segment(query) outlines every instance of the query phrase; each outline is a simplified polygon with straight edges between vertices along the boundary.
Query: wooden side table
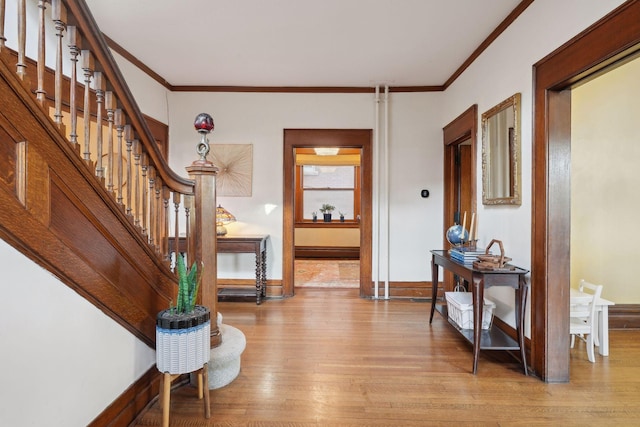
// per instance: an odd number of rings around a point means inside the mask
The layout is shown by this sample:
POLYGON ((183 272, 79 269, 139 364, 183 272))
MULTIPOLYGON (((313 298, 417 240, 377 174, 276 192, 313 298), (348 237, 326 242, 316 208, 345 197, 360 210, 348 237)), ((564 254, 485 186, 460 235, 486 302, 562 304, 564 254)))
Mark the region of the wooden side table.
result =
MULTIPOLYGON (((251 253, 255 254, 255 274, 256 278, 255 285, 255 292, 256 304, 261 304, 262 299, 266 297, 266 285, 267 277, 266 273, 267 259, 267 242, 270 235, 237 235, 235 236, 226 235, 217 237, 217 253, 251 253)), ((179 252, 183 253, 187 251, 185 237, 178 238, 178 248, 179 252)), ((171 236, 169 239, 169 253, 174 252, 175 239, 171 236)), ((241 296, 249 296, 253 297, 253 292, 249 295, 238 295, 241 296)))
POLYGON ((257 305, 261 304, 262 298, 266 297, 266 271, 267 255, 266 248, 269 235, 239 235, 235 236, 226 235, 222 236, 218 236, 217 243, 217 247, 218 253, 255 253, 255 268, 256 282, 255 286, 256 302, 257 305))
POLYGON ((528 286, 525 277, 528 270, 509 265, 510 269, 492 271, 480 270, 474 268, 470 265, 463 264, 452 259, 446 250, 432 250, 432 259, 431 263, 432 273, 432 300, 429 323, 433 320, 434 311, 439 311, 473 346, 473 374, 477 373, 480 350, 510 350, 519 351, 525 376, 528 372, 526 359, 524 330, 524 314, 528 286), (438 276, 439 266, 461 277, 472 286, 474 329, 461 329, 448 318, 447 305, 437 304, 438 276), (483 331, 481 326, 484 296, 484 289, 492 286, 508 286, 515 289, 515 311, 517 340, 513 339, 498 327, 483 331))

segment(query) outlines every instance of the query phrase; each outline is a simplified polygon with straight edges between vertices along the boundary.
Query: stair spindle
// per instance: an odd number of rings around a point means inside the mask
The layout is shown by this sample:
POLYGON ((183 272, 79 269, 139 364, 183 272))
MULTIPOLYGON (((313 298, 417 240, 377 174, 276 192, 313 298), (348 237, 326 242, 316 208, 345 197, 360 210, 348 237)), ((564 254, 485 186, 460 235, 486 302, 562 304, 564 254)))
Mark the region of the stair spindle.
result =
POLYGON ((25 51, 26 47, 26 0, 19 0, 18 5, 18 59, 16 65, 16 73, 23 82, 28 82, 26 59, 25 51))
POLYGON ((107 158, 107 176, 105 177, 107 180, 107 190, 114 196, 114 187, 113 183, 114 169, 113 165, 114 153, 113 131, 115 104, 115 99, 111 91, 107 91, 105 94, 105 109, 107 112, 107 121, 108 125, 107 138, 107 150, 106 154, 107 158))
POLYGON ((69 137, 71 143, 75 148, 78 144, 77 123, 76 89, 78 56, 80 53, 80 37, 76 27, 70 25, 67 29, 68 45, 70 53, 71 67, 70 90, 70 124, 71 128, 69 137))
POLYGON ((122 109, 116 109, 115 111, 114 120, 116 129, 117 141, 117 171, 116 176, 117 200, 118 204, 122 206, 124 197, 123 196, 124 187, 123 178, 123 159, 124 155, 123 150, 123 143, 124 121, 123 113, 122 109))
POLYGON ((90 97, 91 93, 90 88, 91 80, 94 73, 94 61, 91 52, 88 50, 81 50, 82 63, 82 67, 84 74, 84 101, 83 110, 84 142, 84 160, 89 168, 92 169, 91 165, 90 138, 90 97))
POLYGON ((132 160, 132 146, 133 142, 132 135, 132 128, 130 124, 126 124, 124 127, 124 136, 126 144, 127 156, 126 180, 127 196, 126 207, 126 211, 127 215, 132 216, 132 195, 133 191, 132 172, 133 165, 132 160))
POLYGON ((54 121, 64 133, 64 126, 62 122, 62 79, 63 33, 66 27, 66 22, 67 16, 66 9, 62 3, 62 0, 52 0, 52 18, 55 24, 56 36, 56 58, 54 91, 55 95, 54 105, 55 109, 54 116, 54 121))
POLYGON ((39 12, 38 23, 38 48, 37 71, 37 81, 36 98, 42 107, 46 109, 46 92, 44 88, 45 58, 46 43, 45 40, 45 20, 46 0, 39 0, 38 3, 39 12))
POLYGON ((0 52, 4 51, 6 39, 5 34, 5 13, 6 9, 5 0, 0 0, 0 52))

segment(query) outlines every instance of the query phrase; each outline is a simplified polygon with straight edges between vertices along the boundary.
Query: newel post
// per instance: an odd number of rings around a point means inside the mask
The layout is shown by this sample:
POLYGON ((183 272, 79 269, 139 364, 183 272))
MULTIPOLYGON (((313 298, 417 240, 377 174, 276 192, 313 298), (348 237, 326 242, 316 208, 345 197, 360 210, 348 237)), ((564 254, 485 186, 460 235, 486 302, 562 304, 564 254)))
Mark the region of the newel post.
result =
POLYGON ((193 237, 189 243, 194 246, 188 252, 194 254, 194 258, 202 268, 201 293, 201 304, 209 308, 212 315, 211 324, 211 347, 216 347, 222 342, 217 320, 217 245, 215 213, 216 209, 216 179, 218 168, 206 158, 209 151, 207 136, 214 127, 213 119, 207 113, 200 113, 193 124, 202 137, 196 148, 200 158, 186 168, 190 178, 195 181, 194 210, 190 216, 190 227, 193 237))

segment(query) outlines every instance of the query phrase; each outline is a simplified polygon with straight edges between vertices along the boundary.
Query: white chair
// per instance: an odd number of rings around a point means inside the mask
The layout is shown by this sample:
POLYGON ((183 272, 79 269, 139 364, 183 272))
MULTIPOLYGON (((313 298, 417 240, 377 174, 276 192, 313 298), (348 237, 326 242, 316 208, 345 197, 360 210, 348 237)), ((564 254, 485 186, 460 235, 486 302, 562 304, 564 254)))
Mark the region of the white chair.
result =
POLYGON ((585 341, 587 349, 588 360, 594 364, 595 358, 594 348, 597 343, 597 329, 596 302, 600 297, 603 286, 593 284, 581 279, 579 287, 580 292, 592 294, 592 298, 588 304, 582 305, 572 306, 570 313, 570 321, 571 349, 574 345, 576 336, 585 341))

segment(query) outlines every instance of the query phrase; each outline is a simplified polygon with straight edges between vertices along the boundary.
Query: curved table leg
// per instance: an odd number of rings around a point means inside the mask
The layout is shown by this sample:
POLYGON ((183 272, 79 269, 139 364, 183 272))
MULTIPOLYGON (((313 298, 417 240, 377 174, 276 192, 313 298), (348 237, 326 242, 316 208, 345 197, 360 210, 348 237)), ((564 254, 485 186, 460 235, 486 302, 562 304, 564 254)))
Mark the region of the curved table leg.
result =
POLYGON ((438 265, 436 265, 434 257, 432 257, 431 265, 432 273, 432 293, 431 306, 429 322, 431 324, 433 319, 435 308, 437 298, 438 282, 438 265))
POLYGON ((474 358, 473 363, 473 374, 475 375, 477 372, 481 344, 482 324, 482 319, 484 295, 484 285, 482 276, 474 274, 473 277, 473 285, 472 289, 473 295, 474 334, 473 349, 473 354, 474 358))
POLYGON ((526 280, 522 274, 519 279, 519 287, 515 290, 516 302, 516 309, 515 311, 518 342, 520 349, 520 354, 525 375, 528 376, 528 370, 526 358, 526 354, 524 330, 524 315, 528 290, 526 280))

